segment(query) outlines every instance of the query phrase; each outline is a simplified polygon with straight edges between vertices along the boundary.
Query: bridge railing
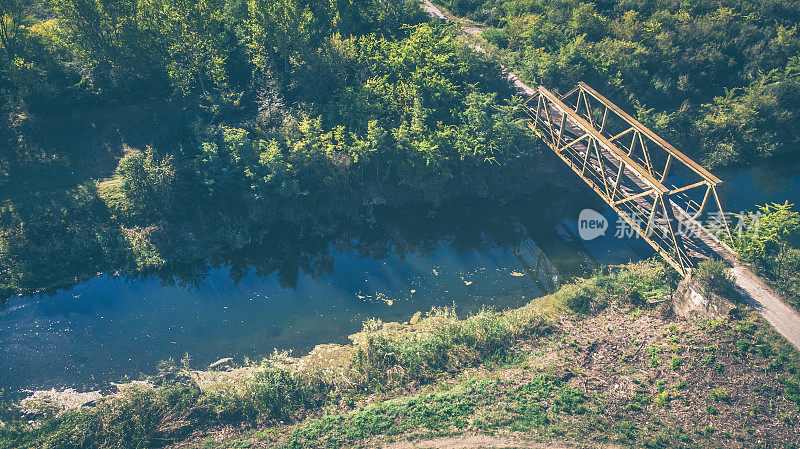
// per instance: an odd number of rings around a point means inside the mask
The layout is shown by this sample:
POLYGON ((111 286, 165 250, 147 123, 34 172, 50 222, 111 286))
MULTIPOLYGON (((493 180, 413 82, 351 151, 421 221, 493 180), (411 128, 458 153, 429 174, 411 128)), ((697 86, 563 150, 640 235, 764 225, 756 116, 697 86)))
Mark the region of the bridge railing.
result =
POLYGON ((530 126, 564 162, 604 199, 632 228, 682 274, 689 274, 698 256, 697 242, 683 235, 688 229, 679 230, 678 226, 693 227, 687 232, 702 232, 699 223, 705 212, 717 211, 708 215, 714 219, 718 228, 730 236, 730 232, 716 189, 721 181, 586 84, 581 84, 563 96, 557 96, 542 86, 525 104, 527 112, 532 120, 530 126))
POLYGON ((580 81, 577 87, 563 96, 561 100, 572 106, 579 115, 590 118, 590 123, 598 123, 598 130, 625 151, 633 159, 669 189, 670 199, 696 220, 704 219, 704 214, 711 212, 710 220, 716 221, 725 233, 731 235, 726 221, 720 219, 723 215, 723 209, 717 190, 722 181, 613 103, 588 85, 580 81))

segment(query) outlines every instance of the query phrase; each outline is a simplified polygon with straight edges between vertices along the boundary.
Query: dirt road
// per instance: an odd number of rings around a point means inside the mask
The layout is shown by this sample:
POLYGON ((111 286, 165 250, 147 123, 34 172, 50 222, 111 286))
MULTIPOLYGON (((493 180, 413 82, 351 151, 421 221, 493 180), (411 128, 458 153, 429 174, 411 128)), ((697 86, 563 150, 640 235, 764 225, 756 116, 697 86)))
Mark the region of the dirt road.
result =
POLYGON ((766 285, 764 281, 747 268, 741 265, 737 265, 730 269, 741 292, 754 309, 760 313, 776 330, 798 349, 800 349, 800 315, 782 301, 778 295, 773 289, 766 285))

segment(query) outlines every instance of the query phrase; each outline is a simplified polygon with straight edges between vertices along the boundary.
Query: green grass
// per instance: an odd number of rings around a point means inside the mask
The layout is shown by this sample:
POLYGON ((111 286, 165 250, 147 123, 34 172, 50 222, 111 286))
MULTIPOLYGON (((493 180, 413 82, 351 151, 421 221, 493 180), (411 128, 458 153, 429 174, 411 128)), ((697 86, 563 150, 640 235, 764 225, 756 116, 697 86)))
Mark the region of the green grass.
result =
POLYGON ((309 420, 294 430, 282 447, 291 448, 322 447, 334 448, 376 435, 394 436, 403 434, 413 429, 424 429, 436 433, 443 433, 451 428, 462 429, 468 425, 468 417, 479 407, 481 390, 493 387, 483 381, 458 387, 448 392, 415 396, 390 400, 366 407, 344 415, 335 413, 309 420))
MULTIPOLYGON (((567 299, 583 288, 592 292, 590 313, 599 313, 597 305, 605 302, 625 318, 629 310, 646 310, 647 299, 660 297, 669 289, 663 269, 651 263, 595 276, 518 309, 502 313, 485 311, 461 321, 448 309, 434 311, 414 327, 367 323, 352 354, 352 363, 331 375, 327 366, 293 370, 278 356, 259 365, 254 373, 233 386, 202 391, 176 364, 167 364, 150 387, 131 388, 117 398, 109 398, 90 408, 45 418, 34 426, 19 418, 0 428, 0 448, 132 448, 161 446, 184 439, 189 433, 230 425, 261 429, 251 436, 290 447, 338 447, 371 437, 404 438, 409 435, 445 435, 466 431, 519 431, 557 439, 591 434, 600 441, 657 447, 693 439, 692 433, 651 420, 641 429, 643 415, 672 413, 691 396, 693 385, 656 377, 650 384, 637 380, 633 397, 622 404, 612 403, 568 379, 579 375, 581 367, 563 367, 555 372, 540 369, 536 358, 549 356, 554 344, 563 350, 569 365, 586 350, 573 336, 560 334, 551 317, 568 312, 567 299), (456 378, 473 366, 481 369, 454 387, 442 380, 456 378), (519 351, 519 341, 545 345, 532 351, 519 351), (278 422, 296 426, 285 439, 287 429, 278 422), (411 396, 380 400, 414 391, 411 396), (379 402, 360 406, 367 399, 379 402), (515 373, 511 376, 499 376, 500 372, 515 373)), ((728 369, 751 360, 765 365, 783 383, 763 394, 779 394, 800 406, 800 387, 797 378, 800 356, 755 314, 745 314, 739 321, 701 321, 697 336, 674 324, 666 333, 672 346, 648 345, 631 361, 658 371, 663 359, 673 371, 728 369), (710 340, 699 343, 700 363, 695 363, 689 352, 681 359, 670 348, 699 336, 710 340), (710 341, 724 342, 725 352, 711 345, 710 341)), ((702 394, 715 405, 697 410, 714 416, 734 401, 722 380, 702 394)), ((218 444, 213 439, 203 442, 209 447, 247 447, 247 438, 218 444)), ((721 435, 698 426, 703 435, 721 435)), ((571 320, 595 319, 580 313, 571 320)))
POLYGON ((497 379, 468 380, 447 391, 389 400, 366 406, 345 414, 332 413, 306 421, 295 429, 283 444, 283 448, 337 448, 376 436, 397 437, 401 438, 413 435, 439 436, 462 433, 468 426, 474 415, 473 426, 485 431, 504 429, 527 432, 556 426, 560 421, 559 416, 582 415, 589 412, 585 404, 587 399, 582 392, 549 375, 542 374, 534 377, 522 385, 514 387, 497 379))

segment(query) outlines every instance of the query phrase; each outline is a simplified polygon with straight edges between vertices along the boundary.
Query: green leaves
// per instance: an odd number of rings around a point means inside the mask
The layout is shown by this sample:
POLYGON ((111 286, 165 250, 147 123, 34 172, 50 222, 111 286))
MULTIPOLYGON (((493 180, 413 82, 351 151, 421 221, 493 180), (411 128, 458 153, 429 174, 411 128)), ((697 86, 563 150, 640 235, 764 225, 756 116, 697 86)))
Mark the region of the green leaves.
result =
POLYGON ((794 205, 787 202, 783 204, 773 203, 761 206, 756 214, 739 217, 740 222, 733 242, 735 248, 744 261, 753 263, 766 274, 782 283, 790 283, 793 276, 795 284, 800 261, 796 256, 797 249, 800 245, 800 213, 793 210, 794 205))
POLYGON ((145 152, 133 151, 129 153, 119 162, 116 173, 121 180, 121 189, 127 204, 126 208, 135 214, 145 214, 149 217, 158 216, 171 209, 173 198, 172 186, 174 178, 174 170, 171 157, 158 158, 152 148, 148 147, 145 152))

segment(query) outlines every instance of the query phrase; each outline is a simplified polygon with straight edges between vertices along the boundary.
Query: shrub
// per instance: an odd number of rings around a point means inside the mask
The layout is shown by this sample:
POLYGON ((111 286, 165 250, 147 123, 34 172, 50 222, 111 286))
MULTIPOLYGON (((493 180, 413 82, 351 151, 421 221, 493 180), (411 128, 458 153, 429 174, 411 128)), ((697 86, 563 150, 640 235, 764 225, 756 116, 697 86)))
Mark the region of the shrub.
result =
POLYGON ((159 159, 152 148, 148 147, 144 153, 137 151, 130 152, 120 160, 116 172, 117 177, 121 180, 120 187, 123 199, 118 199, 122 210, 132 215, 141 214, 158 217, 170 210, 174 204, 173 182, 175 174, 171 156, 159 159))
POLYGON ((56 430, 40 442, 42 448, 62 448, 66 447, 97 448, 105 447, 128 448, 149 447, 155 445, 161 445, 187 436, 203 413, 198 400, 201 394, 199 388, 191 383, 177 382, 165 387, 134 386, 123 394, 103 401, 95 408, 69 412, 55 419, 51 425, 56 430))
POLYGON ((427 320, 431 329, 421 333, 394 338, 380 328, 380 323, 368 323, 365 327, 366 343, 356 353, 352 364, 353 370, 367 382, 408 380, 429 381, 441 372, 454 372, 483 361, 501 362, 508 355, 508 351, 516 336, 533 331, 542 332, 546 322, 539 316, 521 318, 484 311, 465 320, 459 320, 451 309, 434 310, 427 320))
POLYGON ((728 391, 722 387, 718 387, 711 391, 711 396, 713 400, 720 402, 731 402, 731 397, 728 391))
POLYGON ((510 37, 506 31, 502 29, 492 28, 488 28, 482 32, 482 36, 489 42, 501 48, 507 48, 510 41, 510 37))
POLYGON ((257 415, 273 419, 283 418, 296 411, 315 407, 321 405, 328 396, 331 390, 320 377, 304 372, 294 373, 278 367, 271 366, 256 373, 247 383, 245 389, 245 399, 257 415))
POLYGON ((698 264, 694 272, 694 276, 702 286, 712 292, 725 297, 730 297, 733 293, 735 284, 732 275, 730 274, 728 265, 723 261, 719 259, 708 259, 698 264))
POLYGON ((654 400, 654 404, 655 404, 662 407, 668 407, 670 402, 672 398, 671 397, 670 391, 664 391, 660 393, 659 393, 654 400))
POLYGON ((565 302, 568 308, 574 312, 579 313, 589 313, 591 310, 592 302, 596 295, 592 290, 585 286, 581 286, 580 288, 570 295, 566 297, 565 302))

